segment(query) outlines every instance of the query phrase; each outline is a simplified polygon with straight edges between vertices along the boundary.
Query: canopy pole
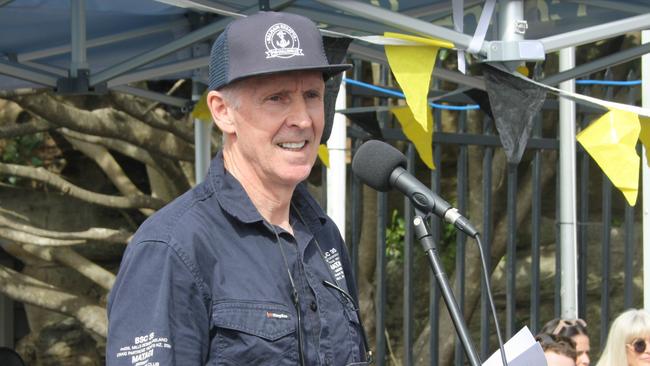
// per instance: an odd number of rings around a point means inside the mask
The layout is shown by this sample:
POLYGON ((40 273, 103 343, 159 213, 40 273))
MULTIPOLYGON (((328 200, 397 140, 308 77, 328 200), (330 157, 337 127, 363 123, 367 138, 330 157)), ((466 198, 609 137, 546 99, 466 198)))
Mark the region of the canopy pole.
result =
MULTIPOLYGON (((341 113, 335 113, 330 137, 327 142, 327 146, 329 153, 329 161, 330 165, 327 171, 327 213, 333 220, 344 239, 346 234, 346 179, 347 167, 346 163, 347 145, 347 123, 345 115, 341 113)), ((347 108, 345 82, 342 81, 335 104, 335 110, 341 110, 347 108)))
MULTIPOLYGON (((210 137, 213 123, 210 121, 204 121, 194 117, 195 141, 195 182, 198 184, 204 181, 208 170, 211 158, 210 143, 210 137)), ((204 89, 204 86, 197 81, 193 79, 192 88, 192 101, 195 103, 199 103, 204 89)))
POLYGON ((524 8, 522 0, 499 0, 499 8, 498 19, 500 40, 510 41, 523 40, 524 38, 525 29, 522 31, 518 24, 524 20, 524 8))
MULTIPOLYGON (((502 41, 523 41, 526 28, 521 29, 520 24, 525 24, 524 17, 524 8, 522 0, 499 0, 498 27, 499 39, 502 41)), ((514 61, 510 62, 503 62, 509 69, 514 70, 523 62, 521 61, 514 61)))
MULTIPOLYGON (((560 152, 559 172, 560 200, 560 218, 559 222, 560 236, 559 246, 561 261, 560 301, 561 307, 561 317, 565 319, 574 319, 578 317, 577 294, 577 256, 576 207, 576 180, 575 176, 576 168, 576 108, 575 103, 567 98, 559 98, 559 118, 560 152)), ((565 71, 575 67, 575 47, 570 47, 560 50, 559 61, 559 71, 565 71)), ((560 83, 560 89, 571 92, 575 92, 575 79, 560 83)))
POLYGON ((71 0, 71 50, 70 77, 77 78, 79 70, 87 70, 88 66, 86 54, 86 9, 85 0, 71 0))
MULTIPOLYGON (((650 170, 647 159, 645 146, 642 146, 642 217, 642 222, 643 262, 643 303, 645 309, 650 310, 650 170)), ((646 108, 650 107, 650 55, 647 54, 642 57, 642 106, 646 108)), ((644 30, 642 33, 642 44, 650 44, 650 30, 644 30)))

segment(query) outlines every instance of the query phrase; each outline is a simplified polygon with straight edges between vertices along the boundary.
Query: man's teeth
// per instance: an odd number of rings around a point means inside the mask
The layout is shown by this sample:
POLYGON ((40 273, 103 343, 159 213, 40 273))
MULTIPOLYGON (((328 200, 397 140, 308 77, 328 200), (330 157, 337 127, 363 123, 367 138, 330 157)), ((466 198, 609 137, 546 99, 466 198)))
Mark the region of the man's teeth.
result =
POLYGON ((278 144, 283 148, 290 149, 298 149, 302 148, 305 144, 306 142, 304 141, 300 141, 302 142, 286 142, 278 144))

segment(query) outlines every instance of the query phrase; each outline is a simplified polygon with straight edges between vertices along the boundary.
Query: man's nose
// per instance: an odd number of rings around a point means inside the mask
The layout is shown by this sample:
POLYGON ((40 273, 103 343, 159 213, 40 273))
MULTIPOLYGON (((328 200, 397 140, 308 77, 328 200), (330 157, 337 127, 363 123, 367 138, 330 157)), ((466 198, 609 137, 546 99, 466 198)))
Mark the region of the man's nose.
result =
POLYGON ((295 98, 292 102, 290 112, 287 118, 287 124, 301 128, 307 128, 311 126, 313 121, 309 112, 308 107, 306 101, 302 98, 295 98))

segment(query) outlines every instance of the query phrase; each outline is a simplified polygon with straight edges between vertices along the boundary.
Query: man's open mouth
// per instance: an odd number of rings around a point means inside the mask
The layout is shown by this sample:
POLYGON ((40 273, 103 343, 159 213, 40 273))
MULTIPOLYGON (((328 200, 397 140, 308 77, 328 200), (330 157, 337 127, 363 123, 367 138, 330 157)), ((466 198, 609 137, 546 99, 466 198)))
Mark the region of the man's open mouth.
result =
POLYGON ((284 149, 293 150, 299 150, 303 148, 307 143, 307 142, 308 141, 305 140, 298 142, 285 142, 277 144, 279 146, 284 149))

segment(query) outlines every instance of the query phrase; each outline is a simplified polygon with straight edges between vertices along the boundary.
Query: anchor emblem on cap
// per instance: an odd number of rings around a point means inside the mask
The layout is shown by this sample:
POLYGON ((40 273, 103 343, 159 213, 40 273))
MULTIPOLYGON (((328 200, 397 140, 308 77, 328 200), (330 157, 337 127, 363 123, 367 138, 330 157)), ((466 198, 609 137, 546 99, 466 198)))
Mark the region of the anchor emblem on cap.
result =
POLYGON ((290 58, 296 56, 304 56, 302 48, 300 48, 300 42, 297 34, 291 27, 283 23, 276 23, 269 28, 265 34, 266 58, 290 58))
POLYGON ((280 40, 277 40, 276 43, 279 47, 284 48, 285 48, 291 43, 290 41, 285 39, 284 36, 287 34, 283 31, 279 31, 278 33, 277 31, 277 36, 280 37, 280 40))

